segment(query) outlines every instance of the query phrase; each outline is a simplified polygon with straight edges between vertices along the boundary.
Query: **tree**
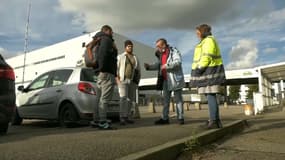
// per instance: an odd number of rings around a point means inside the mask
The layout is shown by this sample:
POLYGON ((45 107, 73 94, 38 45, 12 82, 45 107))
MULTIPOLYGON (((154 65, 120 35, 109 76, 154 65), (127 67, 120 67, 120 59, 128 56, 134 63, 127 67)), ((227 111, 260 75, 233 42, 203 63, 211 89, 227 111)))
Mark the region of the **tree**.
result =
POLYGON ((240 85, 233 85, 235 86, 230 86, 229 89, 229 98, 234 101, 238 100, 240 96, 239 91, 240 93, 240 85))
POLYGON ((254 85, 247 85, 248 88, 246 97, 249 99, 253 99, 253 92, 258 92, 258 85, 256 84, 252 84, 254 85))

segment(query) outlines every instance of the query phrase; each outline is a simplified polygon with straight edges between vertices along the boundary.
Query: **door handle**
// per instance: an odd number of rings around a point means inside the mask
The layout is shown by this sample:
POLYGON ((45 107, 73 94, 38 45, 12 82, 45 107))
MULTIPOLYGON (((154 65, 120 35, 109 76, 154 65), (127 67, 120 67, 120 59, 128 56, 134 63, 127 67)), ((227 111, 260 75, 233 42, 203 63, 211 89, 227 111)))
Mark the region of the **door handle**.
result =
POLYGON ((56 92, 62 92, 62 90, 56 90, 56 92))

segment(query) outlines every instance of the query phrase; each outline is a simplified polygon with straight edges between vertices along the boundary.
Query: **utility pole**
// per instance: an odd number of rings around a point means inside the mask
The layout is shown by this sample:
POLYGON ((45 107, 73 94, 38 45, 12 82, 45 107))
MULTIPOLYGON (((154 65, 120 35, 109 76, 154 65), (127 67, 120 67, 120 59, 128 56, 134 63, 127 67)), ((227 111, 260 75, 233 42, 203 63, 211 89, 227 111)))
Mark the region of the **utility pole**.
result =
POLYGON ((31 5, 31 0, 29 0, 28 4, 27 15, 27 20, 26 27, 25 38, 24 53, 24 60, 23 69, 22 82, 22 86, 24 83, 25 72, 26 62, 26 55, 28 48, 28 40, 29 24, 30 15, 31 5))

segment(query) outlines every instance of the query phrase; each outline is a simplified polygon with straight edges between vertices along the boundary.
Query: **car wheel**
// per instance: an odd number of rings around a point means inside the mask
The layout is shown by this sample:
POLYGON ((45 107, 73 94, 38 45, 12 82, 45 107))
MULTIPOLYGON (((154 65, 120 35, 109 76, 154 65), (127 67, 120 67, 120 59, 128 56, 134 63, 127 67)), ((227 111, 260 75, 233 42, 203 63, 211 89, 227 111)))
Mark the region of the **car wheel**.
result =
POLYGON ((5 114, 0 112, 0 135, 2 135, 6 134, 8 129, 9 123, 8 118, 5 114))
POLYGON ((64 105, 62 108, 60 112, 59 121, 61 126, 69 128, 72 127, 76 126, 77 122, 78 122, 79 118, 78 114, 73 104, 69 103, 65 104, 64 105))
POLYGON ((12 119, 12 125, 21 125, 23 120, 19 115, 17 108, 12 119))

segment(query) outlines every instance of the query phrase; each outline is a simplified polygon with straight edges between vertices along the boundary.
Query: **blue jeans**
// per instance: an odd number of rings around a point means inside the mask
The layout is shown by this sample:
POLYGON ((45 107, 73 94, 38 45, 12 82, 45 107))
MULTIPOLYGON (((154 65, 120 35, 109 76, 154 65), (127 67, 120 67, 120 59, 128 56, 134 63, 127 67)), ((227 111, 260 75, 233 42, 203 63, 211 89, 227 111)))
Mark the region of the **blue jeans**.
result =
MULTIPOLYGON (((168 85, 166 80, 164 80, 163 83, 163 99, 164 97, 163 103, 162 119, 165 119, 163 120, 169 119, 169 109, 171 94, 172 91, 169 91, 168 89, 168 85)), ((182 89, 179 89, 174 91, 174 95, 176 106, 177 118, 180 119, 184 119, 183 113, 184 115, 183 102, 182 93, 182 89)))
POLYGON ((207 97, 209 109, 209 114, 210 120, 218 120, 220 119, 219 110, 219 106, 217 101, 216 94, 214 93, 208 93, 210 94, 205 94, 207 97))

